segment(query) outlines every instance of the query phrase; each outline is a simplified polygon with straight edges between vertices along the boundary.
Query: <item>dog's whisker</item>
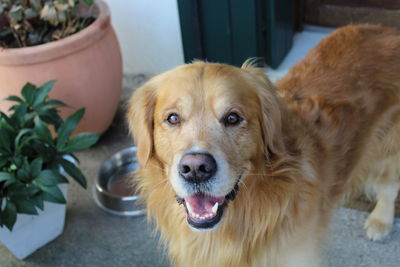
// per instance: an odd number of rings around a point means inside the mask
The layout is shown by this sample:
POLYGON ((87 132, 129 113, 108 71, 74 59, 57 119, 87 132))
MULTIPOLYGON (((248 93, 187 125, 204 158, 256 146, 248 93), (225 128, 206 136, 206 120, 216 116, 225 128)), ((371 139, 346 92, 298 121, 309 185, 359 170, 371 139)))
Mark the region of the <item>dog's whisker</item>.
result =
POLYGON ((164 171, 164 169, 158 165, 157 165, 153 163, 148 165, 157 169, 159 169, 163 171, 164 171))
POLYGON ((247 176, 268 176, 268 174, 258 173, 251 173, 247 174, 247 176))
POLYGON ((162 180, 154 185, 156 187, 167 185, 168 181, 167 179, 162 179, 162 180))
POLYGON ((249 190, 247 186, 244 182, 245 181, 240 180, 238 184, 242 187, 243 187, 243 190, 249 190))

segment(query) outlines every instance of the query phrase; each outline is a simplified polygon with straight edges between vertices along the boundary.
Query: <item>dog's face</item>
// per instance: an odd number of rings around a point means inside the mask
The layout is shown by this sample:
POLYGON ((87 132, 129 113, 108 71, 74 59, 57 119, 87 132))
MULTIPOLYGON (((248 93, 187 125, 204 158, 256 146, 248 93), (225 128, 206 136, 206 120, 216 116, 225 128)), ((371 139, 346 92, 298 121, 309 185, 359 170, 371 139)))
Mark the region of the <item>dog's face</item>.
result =
POLYGON ((163 171, 176 194, 178 203, 182 204, 187 214, 187 220, 190 226, 197 229, 213 229, 220 222, 229 201, 234 200, 240 185, 255 165, 265 158, 266 151, 279 151, 279 140, 273 140, 280 126, 280 116, 273 95, 269 93, 271 84, 255 69, 250 68, 253 72, 219 64, 196 63, 181 67, 158 76, 136 92, 131 103, 128 117, 138 148, 138 159, 141 166, 145 167, 149 158, 154 156, 162 165, 163 171), (265 120, 272 120, 268 124, 265 120))

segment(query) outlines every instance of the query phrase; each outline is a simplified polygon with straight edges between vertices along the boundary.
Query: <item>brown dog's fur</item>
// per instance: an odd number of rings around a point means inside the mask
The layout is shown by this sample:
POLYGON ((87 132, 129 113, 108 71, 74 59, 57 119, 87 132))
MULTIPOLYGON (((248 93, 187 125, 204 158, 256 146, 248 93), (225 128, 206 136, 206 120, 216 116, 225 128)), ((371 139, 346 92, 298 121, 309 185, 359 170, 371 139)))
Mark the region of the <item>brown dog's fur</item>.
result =
MULTIPOLYGON (((129 106, 128 121, 138 148, 138 159, 141 167, 137 174, 141 194, 147 205, 148 216, 154 218, 161 235, 161 239, 166 243, 172 262, 180 266, 319 266, 320 241, 325 231, 332 210, 345 193, 366 188, 369 194, 377 197, 377 206, 366 222, 367 237, 379 240, 389 232, 392 224, 394 204, 400 181, 400 32, 395 30, 376 26, 348 26, 336 31, 326 38, 300 62, 274 87, 261 70, 245 64, 241 69, 227 65, 198 62, 182 66, 157 76, 135 92, 129 106), (236 199, 228 204, 218 228, 208 232, 194 232, 187 224, 185 210, 175 200, 175 196, 180 194, 178 187, 171 185, 177 160, 193 146, 223 157, 232 176, 243 174, 236 199), (245 119, 238 127, 224 127, 218 119, 227 111, 234 109, 245 119), (181 114, 182 122, 177 128, 167 125, 164 120, 171 111, 181 114)), ((236 177, 229 177, 228 187, 234 185, 236 177)))

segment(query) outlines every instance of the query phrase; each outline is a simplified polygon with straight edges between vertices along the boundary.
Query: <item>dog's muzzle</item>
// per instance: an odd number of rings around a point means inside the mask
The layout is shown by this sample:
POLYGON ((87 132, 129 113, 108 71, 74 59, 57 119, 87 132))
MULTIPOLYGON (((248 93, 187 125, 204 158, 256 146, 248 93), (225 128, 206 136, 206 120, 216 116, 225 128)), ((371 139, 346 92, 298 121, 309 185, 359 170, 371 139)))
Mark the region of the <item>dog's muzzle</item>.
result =
POLYGON ((238 184, 240 180, 240 176, 233 189, 226 196, 222 197, 218 197, 212 196, 202 192, 199 192, 185 198, 176 197, 177 202, 181 205, 182 204, 185 208, 187 214, 187 218, 188 224, 192 227, 196 229, 203 230, 211 229, 218 224, 221 220, 225 209, 229 201, 234 200, 239 189, 238 184))
POLYGON ((213 156, 207 153, 186 153, 181 159, 178 167, 179 171, 179 175, 188 182, 194 184, 198 184, 203 183, 209 180, 216 174, 217 170, 217 164, 213 156))
POLYGON ((178 165, 178 171, 181 178, 186 182, 187 186, 193 188, 195 193, 185 198, 176 197, 178 203, 184 205, 187 215, 187 220, 190 226, 196 229, 211 229, 220 222, 228 202, 234 199, 239 188, 238 184, 240 179, 240 176, 231 192, 224 196, 214 196, 209 193, 207 189, 210 187, 216 175, 218 168, 217 163, 213 156, 208 153, 186 153, 181 159, 178 165))

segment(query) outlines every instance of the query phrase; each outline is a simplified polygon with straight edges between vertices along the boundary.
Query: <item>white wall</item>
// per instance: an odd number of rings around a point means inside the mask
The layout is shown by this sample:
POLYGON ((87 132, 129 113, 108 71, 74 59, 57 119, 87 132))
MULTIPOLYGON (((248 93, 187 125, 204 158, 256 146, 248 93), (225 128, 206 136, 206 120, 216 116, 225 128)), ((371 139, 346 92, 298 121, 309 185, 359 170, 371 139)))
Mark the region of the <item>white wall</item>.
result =
POLYGON ((112 21, 120 42, 124 64, 124 72, 128 74, 136 74, 140 73, 149 74, 156 74, 172 68, 184 62, 178 11, 177 0, 105 0, 111 9, 112 21))

